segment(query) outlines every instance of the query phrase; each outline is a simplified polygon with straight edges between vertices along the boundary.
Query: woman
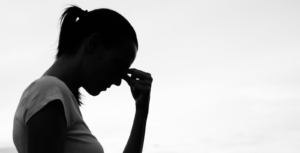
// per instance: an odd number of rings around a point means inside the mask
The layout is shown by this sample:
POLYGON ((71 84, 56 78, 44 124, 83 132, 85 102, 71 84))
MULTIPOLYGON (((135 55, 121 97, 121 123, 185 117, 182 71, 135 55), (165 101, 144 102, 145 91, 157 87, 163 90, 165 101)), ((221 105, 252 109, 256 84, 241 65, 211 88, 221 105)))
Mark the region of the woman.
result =
POLYGON ((104 153, 103 148, 96 138, 93 136, 88 127, 83 120, 79 107, 81 104, 79 88, 83 87, 90 95, 97 96, 100 92, 104 91, 112 85, 120 86, 122 78, 126 81, 130 87, 133 97, 136 102, 136 111, 134 121, 129 139, 123 153, 138 153, 142 152, 146 124, 149 108, 150 96, 152 80, 150 73, 135 69, 129 69, 136 56, 138 44, 135 32, 130 24, 123 16, 116 12, 108 9, 97 9, 90 12, 84 11, 80 8, 76 6, 71 6, 65 10, 61 17, 61 29, 59 38, 58 51, 55 62, 41 77, 30 84, 23 93, 14 117, 13 139, 16 147, 19 153, 104 153))

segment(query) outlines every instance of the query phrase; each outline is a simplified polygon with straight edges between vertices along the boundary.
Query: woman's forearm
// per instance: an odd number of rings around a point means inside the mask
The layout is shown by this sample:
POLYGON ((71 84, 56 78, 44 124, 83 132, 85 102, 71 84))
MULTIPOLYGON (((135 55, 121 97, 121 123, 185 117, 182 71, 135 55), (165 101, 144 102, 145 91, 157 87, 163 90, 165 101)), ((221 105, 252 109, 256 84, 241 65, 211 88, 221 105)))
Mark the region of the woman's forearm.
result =
POLYGON ((135 114, 134 120, 130 135, 127 143, 123 152, 124 153, 141 153, 143 148, 144 139, 146 126, 147 119, 148 115, 148 111, 139 111, 137 110, 135 114))

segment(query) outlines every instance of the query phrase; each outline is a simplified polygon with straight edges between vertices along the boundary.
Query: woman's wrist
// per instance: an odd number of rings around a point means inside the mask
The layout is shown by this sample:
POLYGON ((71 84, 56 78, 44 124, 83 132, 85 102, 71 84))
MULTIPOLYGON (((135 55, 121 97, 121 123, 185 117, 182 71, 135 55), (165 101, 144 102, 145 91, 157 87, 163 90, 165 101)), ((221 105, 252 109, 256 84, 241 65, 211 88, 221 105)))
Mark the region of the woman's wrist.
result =
POLYGON ((138 110, 137 108, 136 113, 136 114, 140 115, 144 115, 147 116, 149 111, 147 110, 138 110))

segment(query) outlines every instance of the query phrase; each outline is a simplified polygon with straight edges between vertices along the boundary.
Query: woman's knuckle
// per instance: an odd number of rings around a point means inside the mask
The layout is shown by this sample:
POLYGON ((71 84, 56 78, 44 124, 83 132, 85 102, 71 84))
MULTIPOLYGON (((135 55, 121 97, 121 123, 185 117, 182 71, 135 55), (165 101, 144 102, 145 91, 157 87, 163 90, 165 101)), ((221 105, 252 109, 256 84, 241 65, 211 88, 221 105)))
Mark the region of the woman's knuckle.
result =
POLYGON ((152 82, 153 80, 153 78, 151 76, 149 80, 152 82))

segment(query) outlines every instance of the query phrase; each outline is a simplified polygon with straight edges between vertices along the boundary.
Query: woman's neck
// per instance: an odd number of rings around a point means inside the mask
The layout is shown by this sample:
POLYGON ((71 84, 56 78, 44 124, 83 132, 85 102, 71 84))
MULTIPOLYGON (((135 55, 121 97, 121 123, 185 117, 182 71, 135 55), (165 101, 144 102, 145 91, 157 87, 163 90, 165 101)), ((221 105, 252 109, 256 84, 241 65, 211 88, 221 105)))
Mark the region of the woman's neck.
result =
POLYGON ((55 77, 64 82, 73 94, 77 101, 79 102, 81 99, 81 93, 79 92, 79 88, 82 86, 81 83, 80 67, 80 62, 76 61, 76 59, 66 58, 59 58, 61 59, 57 59, 54 63, 42 76, 51 76, 55 77))

